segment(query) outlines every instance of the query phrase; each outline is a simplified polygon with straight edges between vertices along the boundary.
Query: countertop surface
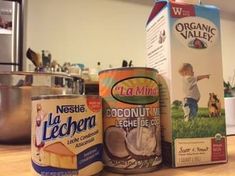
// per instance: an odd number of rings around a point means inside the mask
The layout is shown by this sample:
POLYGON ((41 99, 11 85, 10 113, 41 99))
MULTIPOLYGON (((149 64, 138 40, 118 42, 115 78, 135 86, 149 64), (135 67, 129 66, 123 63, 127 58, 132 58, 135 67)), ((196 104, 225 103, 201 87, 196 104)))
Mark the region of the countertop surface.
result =
MULTIPOLYGON (((235 174, 235 136, 228 136, 228 163, 224 164, 220 164, 200 166, 180 168, 168 168, 164 166, 160 169, 154 172, 142 174, 134 174, 132 175, 145 176, 234 176, 235 174)), ((30 145, 20 145, 14 146, 4 145, 0 145, 0 176, 32 176, 31 170, 30 153, 30 145)), ((104 176, 123 176, 125 175, 111 173, 104 171, 99 175, 104 176)))

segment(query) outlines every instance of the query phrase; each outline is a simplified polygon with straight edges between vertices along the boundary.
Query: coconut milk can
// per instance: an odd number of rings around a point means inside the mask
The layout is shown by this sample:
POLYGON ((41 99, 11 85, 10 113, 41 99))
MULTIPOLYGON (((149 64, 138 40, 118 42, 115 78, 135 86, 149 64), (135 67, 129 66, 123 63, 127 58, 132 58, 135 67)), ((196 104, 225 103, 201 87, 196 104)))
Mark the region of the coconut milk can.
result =
POLYGON ((136 173, 152 171, 159 167, 162 160, 161 153, 160 123, 159 100, 159 89, 157 79, 157 71, 151 68, 137 67, 133 68, 120 68, 101 71, 99 75, 99 83, 100 95, 103 99, 104 146, 103 161, 107 169, 120 173, 136 173))

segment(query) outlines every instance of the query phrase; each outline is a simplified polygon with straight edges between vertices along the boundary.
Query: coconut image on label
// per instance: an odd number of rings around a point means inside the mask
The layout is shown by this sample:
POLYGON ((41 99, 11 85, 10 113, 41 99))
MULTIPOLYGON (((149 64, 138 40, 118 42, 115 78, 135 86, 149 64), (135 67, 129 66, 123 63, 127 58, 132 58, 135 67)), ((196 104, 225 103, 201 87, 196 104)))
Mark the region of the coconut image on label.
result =
POLYGON ((209 47, 213 46, 218 38, 218 30, 215 24, 207 19, 199 17, 186 17, 184 18, 178 19, 173 26, 173 29, 174 33, 179 41, 184 45, 190 48, 199 49, 205 49, 209 47))
POLYGON ((156 136, 154 130, 149 128, 143 127, 138 127, 131 130, 130 132, 126 133, 123 129, 115 127, 110 127, 106 129, 105 134, 105 144, 109 153, 112 157, 116 157, 116 159, 124 159, 128 157, 130 155, 135 158, 144 158, 149 157, 153 155, 156 155, 155 151, 157 143, 156 136))
POLYGON ((106 129, 105 134, 105 139, 106 143, 105 143, 110 155, 113 157, 119 158, 120 159, 127 158, 129 155, 128 151, 127 151, 125 142, 126 140, 126 133, 123 129, 114 127, 110 127, 106 129))
POLYGON ((131 152, 133 157, 148 157, 155 154, 156 145, 157 143, 155 134, 154 129, 152 129, 144 127, 140 127, 133 129, 128 133, 126 142, 127 144, 128 151, 131 152))

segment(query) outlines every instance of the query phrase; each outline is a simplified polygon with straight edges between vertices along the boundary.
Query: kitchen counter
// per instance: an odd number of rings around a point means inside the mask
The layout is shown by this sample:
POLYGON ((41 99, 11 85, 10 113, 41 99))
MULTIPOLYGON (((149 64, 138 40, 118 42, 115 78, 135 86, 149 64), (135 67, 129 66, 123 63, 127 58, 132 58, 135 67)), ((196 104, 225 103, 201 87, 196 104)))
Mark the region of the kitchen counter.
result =
MULTIPOLYGON (((177 168, 168 168, 163 165, 163 168, 152 173, 140 174, 137 176, 164 176, 162 175, 169 176, 215 176, 213 175, 220 176, 234 176, 235 170, 235 136, 228 136, 228 156, 229 162, 225 164, 220 164, 200 166, 193 167, 177 168)), ((28 145, 9 146, 7 145, 0 145, 0 176, 32 176, 31 170, 30 155, 30 146, 28 145)), ((123 176, 125 175, 115 174, 104 171, 100 176, 123 176)))

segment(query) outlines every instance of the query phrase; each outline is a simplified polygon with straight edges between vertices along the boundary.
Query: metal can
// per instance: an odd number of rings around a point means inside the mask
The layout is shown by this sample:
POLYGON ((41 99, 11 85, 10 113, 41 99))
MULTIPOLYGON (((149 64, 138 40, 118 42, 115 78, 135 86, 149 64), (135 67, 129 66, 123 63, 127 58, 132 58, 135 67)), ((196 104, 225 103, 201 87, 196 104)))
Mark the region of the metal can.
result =
POLYGON ((131 67, 129 68, 121 68, 105 70, 99 73, 99 87, 100 95, 103 99, 104 149, 103 160, 107 169, 118 173, 140 173, 149 172, 157 169, 162 161, 161 150, 160 118, 159 97, 159 88, 157 80, 157 70, 151 68, 139 67, 131 67))
POLYGON ((65 95, 58 95, 56 96, 40 96, 32 98, 32 103, 31 148, 32 166, 34 171, 34 175, 49 175, 90 176, 98 173, 103 169, 102 156, 103 145, 102 112, 101 113, 102 103, 100 96, 87 96, 65 95))

